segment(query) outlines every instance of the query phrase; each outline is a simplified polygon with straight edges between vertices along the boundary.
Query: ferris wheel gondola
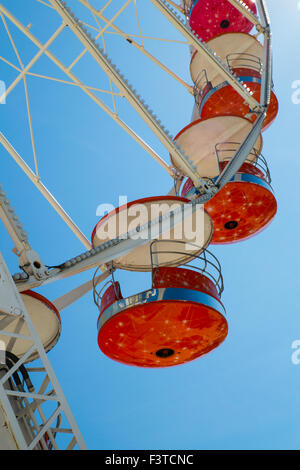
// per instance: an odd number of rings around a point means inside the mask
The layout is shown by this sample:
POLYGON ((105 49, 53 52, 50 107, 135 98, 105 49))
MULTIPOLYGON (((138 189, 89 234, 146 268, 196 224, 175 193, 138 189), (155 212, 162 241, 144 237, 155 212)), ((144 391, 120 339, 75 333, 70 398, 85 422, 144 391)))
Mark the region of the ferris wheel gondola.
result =
MULTIPOLYGON (((184 0, 184 4, 186 12, 189 18, 189 22, 192 30, 205 42, 225 32, 235 32, 235 31, 248 33, 252 30, 253 26, 252 22, 243 15, 236 7, 226 0, 184 0)), ((255 15, 257 11, 255 3, 253 0, 245 0, 242 5, 255 15)))
POLYGON ((129 365, 150 368, 170 367, 192 361, 208 353, 219 346, 226 338, 228 330, 224 307, 220 299, 223 289, 223 280, 219 263, 213 255, 205 250, 199 255, 194 254, 192 264, 184 267, 169 267, 164 260, 175 255, 186 256, 185 242, 172 242, 164 240, 152 242, 150 249, 150 254, 152 265, 152 288, 126 298, 122 296, 119 283, 112 280, 112 285, 95 297, 100 313, 98 320, 98 343, 102 352, 113 360, 129 365))
MULTIPOLYGON (((205 205, 206 210, 212 218, 214 229, 212 244, 220 244, 235 243, 249 238, 259 233, 271 223, 277 213, 277 205, 271 185, 271 178, 267 162, 261 154, 263 142, 260 134, 247 158, 234 177, 209 201, 205 205)), ((238 148, 249 133, 252 125, 249 120, 236 116, 229 116, 225 115, 203 120, 194 121, 179 132, 175 139, 190 156, 200 175, 206 178, 217 178, 233 158, 238 148)), ((187 179, 182 189, 181 196, 189 198, 195 197, 195 189, 191 180, 187 179)))
MULTIPOLYGON (((242 98, 213 66, 208 60, 196 51, 192 55, 190 66, 191 77, 195 85, 195 94, 196 102, 201 119, 205 119, 219 115, 234 115, 249 118, 253 123, 256 119, 257 115, 242 98)), ((248 34, 238 32, 233 33, 225 33, 212 39, 208 42, 208 46, 213 49, 218 57, 225 62, 239 80, 243 82, 244 86, 248 88, 254 97, 259 100, 261 92, 262 80, 263 46, 256 38, 248 34)), ((278 101, 273 90, 271 89, 270 102, 262 129, 262 131, 266 130, 272 123, 276 117, 278 112, 278 101)))

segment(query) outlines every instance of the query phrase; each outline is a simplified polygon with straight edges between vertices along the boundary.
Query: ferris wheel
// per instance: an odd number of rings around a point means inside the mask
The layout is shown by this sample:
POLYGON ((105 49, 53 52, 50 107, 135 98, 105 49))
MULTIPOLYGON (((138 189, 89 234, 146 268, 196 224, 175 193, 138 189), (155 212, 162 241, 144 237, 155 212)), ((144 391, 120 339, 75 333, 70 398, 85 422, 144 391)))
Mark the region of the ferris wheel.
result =
POLYGON ((86 249, 56 266, 49 267, 46 252, 38 253, 30 243, 30 238, 8 200, 12 188, 0 188, 0 217, 13 242, 20 270, 12 276, 2 255, 0 261, 0 346, 4 353, 0 371, 0 422, 7 424, 0 433, 0 449, 86 449, 85 443, 51 365, 47 354, 61 339, 61 311, 91 290, 99 313, 97 325, 99 352, 120 363, 145 368, 160 368, 176 366, 198 359, 219 346, 228 336, 227 314, 221 298, 224 287, 221 264, 213 253, 213 246, 238 243, 258 234, 270 224, 276 215, 277 205, 267 161, 262 154, 263 143, 262 134, 273 122, 278 112, 278 103, 272 83, 272 39, 269 18, 265 0, 183 0, 178 4, 174 1, 157 0, 139 1, 32 0, 29 14, 37 3, 52 26, 59 19, 60 25, 45 41, 33 33, 33 24, 23 24, 17 15, 0 3, 1 26, 18 61, 18 66, 3 54, 0 61, 16 74, 11 81, 9 72, 0 92, 0 102, 5 103, 21 82, 24 88, 34 169, 30 167, 12 141, 1 132, 0 137, 3 149, 17 164, 86 249), (170 176, 170 193, 130 201, 103 215, 91 230, 91 242, 41 180, 30 101, 28 77, 36 77, 55 84, 63 83, 79 90, 117 124, 170 176), (163 73, 179 84, 193 101, 190 120, 172 136, 127 78, 130 68, 120 71, 118 41, 140 54, 163 73), (146 40, 161 47, 184 45, 189 64, 189 82, 183 79, 156 55, 157 48, 146 47, 146 40), (34 290, 39 287, 89 270, 95 270, 88 282, 51 301, 34 290), (150 7, 169 22, 182 40, 146 36, 143 32, 143 14, 150 7), (118 110, 123 100, 136 112, 167 153, 165 159, 131 127, 118 110), (117 279, 119 270, 138 273, 150 272, 151 282, 140 292, 123 297, 121 284, 117 279), (81 49, 69 66, 52 50, 52 45, 61 38, 64 47, 65 34, 76 40, 81 49), (91 86, 84 74, 77 75, 73 68, 88 57, 100 71, 109 85, 91 86), (12 30, 17 30, 38 49, 25 63, 15 40, 12 30), (34 66, 45 56, 62 75, 58 77, 36 73, 34 66), (120 27, 119 20, 126 12, 136 22, 137 34, 130 34, 120 27))

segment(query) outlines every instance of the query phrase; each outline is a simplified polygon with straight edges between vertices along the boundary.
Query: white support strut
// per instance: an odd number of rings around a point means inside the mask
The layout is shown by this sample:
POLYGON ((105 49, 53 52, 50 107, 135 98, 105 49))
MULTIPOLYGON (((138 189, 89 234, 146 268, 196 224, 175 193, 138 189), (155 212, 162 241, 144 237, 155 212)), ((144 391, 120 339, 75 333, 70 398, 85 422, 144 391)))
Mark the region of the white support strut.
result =
MULTIPOLYGON (((272 85, 272 38, 268 13, 265 0, 256 0, 260 19, 241 0, 227 0, 238 10, 264 35, 263 69, 260 104, 252 95, 249 89, 235 76, 227 65, 189 29, 169 4, 183 13, 183 9, 172 0, 149 0, 164 15, 199 53, 204 54, 219 71, 227 82, 243 97, 257 117, 250 132, 237 150, 234 157, 216 180, 206 180, 200 176, 194 164, 179 146, 157 118, 83 26, 83 22, 75 17, 65 2, 58 0, 49 0, 49 4, 38 0, 58 13, 62 20, 62 24, 44 45, 0 4, 0 13, 5 15, 40 49, 26 67, 16 68, 20 74, 0 97, 0 102, 12 91, 21 80, 25 80, 31 68, 43 54, 49 58, 83 91, 133 138, 176 180, 173 169, 117 115, 115 96, 124 96, 171 155, 176 163, 193 182, 199 197, 189 203, 187 211, 183 212, 182 208, 168 213, 143 225, 121 237, 106 242, 94 249, 89 241, 40 180, 39 174, 33 172, 0 131, 0 142, 41 193, 88 250, 64 262, 60 266, 46 269, 36 253, 32 250, 24 230, 0 185, 0 218, 13 241, 20 260, 20 266, 25 272, 11 275, 0 252, 0 334, 7 336, 9 346, 19 338, 30 343, 29 349, 13 364, 0 365, 0 416, 7 425, 6 437, 12 448, 24 450, 43 449, 68 450, 76 447, 85 451, 86 445, 49 361, 48 357, 20 294, 24 291, 58 281, 96 267, 101 267, 106 269, 95 281, 102 282, 112 273, 106 266, 115 259, 156 238, 168 228, 173 227, 208 201, 227 184, 243 164, 260 134, 270 101, 272 85), (110 79, 114 110, 110 109, 92 92, 92 88, 81 82, 70 70, 87 51, 110 79), (62 63, 48 48, 67 25, 85 49, 68 68, 62 63), (36 390, 32 385, 18 389, 13 384, 13 375, 22 369, 33 352, 37 353, 41 366, 26 369, 32 374, 42 374, 42 383, 36 390), (62 434, 70 436, 69 442, 61 447, 59 438, 62 434), (6 326, 17 319, 17 325, 13 331, 6 331, 6 326), (20 331, 20 321, 26 324, 27 332, 20 331), (112 82, 119 90, 120 94, 113 94, 112 82), (64 416, 64 429, 59 423, 64 416), (26 263, 32 265, 26 271, 26 263), (34 263, 41 265, 34 269, 34 263)), ((106 24, 102 29, 98 20, 98 36, 102 36, 105 50, 104 32, 110 27, 115 33, 128 40, 126 33, 113 24, 115 20, 132 0, 128 1, 110 21, 102 13, 113 0, 108 0, 101 10, 96 10, 85 0, 78 1, 106 24)), ((94 280, 87 282, 56 299, 53 305, 60 310, 65 309, 92 289, 94 280)), ((133 45, 191 92, 191 87, 145 50, 138 15, 140 46, 135 40, 131 41, 133 45)))
POLYGON ((238 10, 256 27, 257 31, 264 33, 264 28, 261 24, 259 19, 251 10, 245 3, 240 0, 226 0, 228 1, 238 10))
MULTIPOLYGON (((80 449, 85 450, 86 446, 78 427, 54 372, 50 363, 47 355, 24 304, 6 265, 3 257, 0 252, 0 311, 2 316, 13 316, 22 320, 25 324, 28 331, 29 342, 31 345, 26 353, 17 361, 13 367, 9 368, 5 374, 0 376, 0 413, 4 413, 4 419, 8 420, 9 424, 9 431, 12 439, 16 445, 16 449, 25 450, 30 450, 35 449, 43 437, 51 435, 52 439, 56 440, 53 434, 49 428, 54 420, 59 415, 63 414, 69 425, 72 442, 72 449, 77 444, 80 449), (36 352, 42 364, 41 372, 44 376, 43 382, 52 386, 52 393, 44 393, 42 387, 38 393, 34 393, 33 385, 31 384, 29 391, 21 390, 15 390, 7 385, 9 380, 17 370, 24 366, 24 364, 33 351, 36 352), (32 413, 36 410, 38 413, 43 403, 50 402, 57 403, 56 411, 52 412, 45 406, 43 414, 44 418, 43 423, 34 433, 25 433, 20 421, 17 419, 15 406, 20 403, 23 407, 22 418, 29 413, 27 423, 32 420, 32 413), (28 399, 33 400, 29 405, 28 399), (23 400, 26 406, 22 405, 23 400)), ((6 331, 1 330, 2 337, 6 335, 6 331)), ((10 336, 18 336, 17 334, 10 332, 10 336)))
POLYGON ((106 242, 99 246, 81 254, 65 262, 60 266, 50 271, 46 279, 40 280, 31 277, 27 280, 21 279, 19 274, 14 275, 14 279, 20 292, 66 278, 96 267, 112 262, 115 258, 119 257, 148 242, 166 231, 166 228, 171 229, 177 224, 182 223, 185 218, 188 217, 198 209, 198 206, 203 204, 211 198, 211 194, 206 194, 173 211, 166 213, 161 217, 154 219, 139 227, 138 234, 136 230, 132 230, 123 236, 106 242))
MULTIPOLYGON (((53 53, 47 49, 43 52, 49 59, 73 81, 85 93, 102 109, 124 130, 150 155, 168 172, 171 177, 173 177, 173 172, 171 166, 169 165, 140 137, 115 113, 107 106, 83 83, 79 80, 75 74, 56 57, 53 53)), ((0 3, 0 11, 24 34, 40 49, 43 47, 42 43, 16 18, 2 5, 0 3)), ((74 233, 79 235, 78 239, 82 239, 84 245, 88 248, 86 244, 87 240, 83 238, 81 233, 80 235, 76 228, 74 233)), ((20 159, 16 159, 17 163, 20 163, 20 159)), ((38 180, 35 176, 35 180, 38 181, 38 180)), ((72 223, 70 227, 72 230, 72 223)))
POLYGON ((122 92, 128 101, 138 113, 158 138, 165 147, 172 155, 173 159, 177 162, 178 166, 182 168, 186 175, 190 177, 194 183, 196 187, 205 191, 209 189, 207 182, 200 177, 194 164, 182 150, 179 145, 174 142, 171 135, 163 127, 149 108, 136 93, 136 92, 127 81, 119 72, 119 71, 111 62, 102 49, 100 49, 88 32, 83 28, 67 6, 66 2, 63 3, 61 0, 49 0, 52 5, 77 37, 108 76, 122 92))
POLYGON ((244 99, 249 105, 252 110, 259 112, 260 110, 260 105, 252 95, 246 85, 242 84, 232 72, 231 70, 209 47, 184 24, 180 16, 168 4, 165 0, 150 0, 166 18, 177 28, 193 47, 200 53, 205 55, 218 70, 218 71, 224 78, 244 99))
POLYGON ((34 173, 9 142, 0 131, 0 142, 16 162, 20 166, 24 172, 39 190, 55 210, 62 218, 69 227, 76 235, 86 248, 91 248, 91 245, 87 238, 85 237, 77 226, 54 197, 42 183, 38 177, 34 173))

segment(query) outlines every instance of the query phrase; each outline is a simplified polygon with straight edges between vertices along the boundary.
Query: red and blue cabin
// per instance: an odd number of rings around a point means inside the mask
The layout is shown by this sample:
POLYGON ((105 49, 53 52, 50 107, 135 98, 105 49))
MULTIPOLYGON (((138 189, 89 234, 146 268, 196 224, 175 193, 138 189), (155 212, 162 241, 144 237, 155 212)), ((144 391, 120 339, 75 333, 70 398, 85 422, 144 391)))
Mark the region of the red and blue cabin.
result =
POLYGON ((127 365, 150 368, 168 367, 186 363, 196 359, 218 347, 226 338, 228 330, 224 307, 221 301, 220 279, 215 279, 205 272, 200 272, 184 267, 174 267, 158 266, 152 270, 152 288, 126 298, 122 296, 119 284, 112 285, 104 292, 100 306, 100 314, 98 320, 98 344, 100 349, 105 355, 114 360, 127 365))

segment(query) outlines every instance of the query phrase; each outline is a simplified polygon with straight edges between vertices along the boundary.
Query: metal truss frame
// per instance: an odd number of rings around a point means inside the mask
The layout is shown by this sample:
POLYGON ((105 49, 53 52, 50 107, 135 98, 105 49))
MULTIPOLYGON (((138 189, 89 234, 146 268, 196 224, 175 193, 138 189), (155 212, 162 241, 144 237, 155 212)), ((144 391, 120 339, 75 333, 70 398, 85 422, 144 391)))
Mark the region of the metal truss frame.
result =
POLYGON ((9 424, 8 428, 19 450, 32 450, 40 446, 47 449, 48 445, 46 441, 50 442, 52 448, 56 450, 70 450, 77 447, 82 450, 87 448, 64 395, 55 375, 43 346, 3 258, 0 252, 0 276, 1 280, 0 291, 0 330, 1 335, 9 337, 11 342, 20 337, 28 341, 28 350, 18 361, 0 380, 0 399, 6 420, 9 424), (33 352, 37 352, 41 366, 36 368, 26 368, 33 375, 38 375, 39 387, 37 391, 31 389, 27 392, 23 390, 17 390, 6 385, 13 375, 27 360, 33 352), (16 319, 25 324, 29 335, 21 335, 17 332, 9 333, 3 329, 3 322, 7 323, 16 319), (68 443, 62 448, 58 438, 62 434, 69 434, 68 443), (60 422, 68 422, 68 428, 57 428, 53 423, 60 416, 60 422), (25 423, 30 429, 26 440, 22 427, 25 423), (18 409, 17 414, 12 404, 12 399, 18 400, 18 409))
MULTIPOLYGON (((77 0, 90 11, 98 27, 93 27, 98 33, 95 37, 91 36, 83 26, 83 22, 76 18, 69 9, 66 3, 59 0, 50 0, 46 1, 36 0, 53 10, 57 11, 62 18, 62 24, 44 45, 30 32, 30 28, 23 25, 0 3, 0 14, 20 64, 19 75, 0 97, 0 101, 6 98, 20 81, 24 81, 28 107, 28 114, 36 172, 32 171, 26 163, 1 132, 0 141, 5 148, 65 222, 87 249, 91 249, 90 243, 71 218, 63 209, 50 192, 42 183, 39 174, 32 125, 28 93, 26 83, 26 76, 43 53, 54 62, 68 77, 73 85, 80 87, 89 97, 113 119, 133 138, 174 178, 178 177, 173 168, 169 165, 123 121, 118 116, 116 107, 115 96, 125 97, 159 139, 166 149, 172 153, 174 159, 184 170, 185 174, 191 178, 196 186, 203 194, 208 193, 211 197, 230 180, 244 160, 250 146, 260 131, 270 99, 270 93, 272 80, 271 43, 270 22, 264 0, 257 0, 261 21, 239 0, 228 0, 254 24, 259 32, 263 33, 265 38, 261 103, 257 103, 247 88, 215 54, 215 53, 192 32, 172 6, 176 8, 182 12, 182 8, 171 1, 171 6, 164 0, 150 0, 155 7, 182 33, 188 44, 192 45, 201 53, 206 55, 224 77, 249 104, 252 110, 256 110, 258 118, 250 134, 238 150, 236 155, 220 176, 215 186, 209 184, 200 177, 190 159, 174 141, 172 137, 141 97, 136 92, 106 54, 104 35, 110 29, 135 47, 174 78, 180 81, 191 93, 191 88, 144 48, 143 38, 136 4, 136 0, 127 0, 110 21, 104 15, 105 10, 112 1, 108 0, 101 10, 97 10, 86 0, 77 0), (80 81, 72 71, 73 67, 88 51, 99 65, 105 71, 110 81, 110 90, 100 90, 111 94, 113 101, 113 111, 94 93, 90 87, 80 81), (82 43, 85 48, 70 66, 66 66, 51 53, 48 48, 64 29, 67 25, 82 43), (20 56, 6 22, 5 16, 37 46, 38 52, 32 60, 24 67, 20 56), (134 2, 139 31, 140 44, 113 23, 126 8, 134 2), (103 40, 104 49, 99 48, 96 41, 101 36, 103 40), (112 82, 120 89, 118 93, 113 91, 112 82), (102 29, 99 20, 104 21, 105 25, 102 29)), ((55 80, 52 76, 43 78, 55 80)))
MULTIPOLYGON (((259 135, 269 106, 272 83, 272 41, 269 18, 265 0, 256 0, 259 18, 255 15, 239 0, 227 0, 251 21, 259 33, 264 35, 264 53, 261 97, 259 103, 254 99, 250 90, 233 74, 228 66, 204 43, 187 26, 182 7, 171 0, 149 0, 183 36, 183 44, 191 45, 208 59, 249 105, 252 111, 258 115, 250 133, 237 150, 235 156, 226 167, 215 183, 202 179, 189 156, 185 154, 149 107, 107 55, 105 38, 113 34, 127 41, 191 93, 193 88, 145 48, 136 0, 124 0, 123 5, 111 20, 106 17, 105 12, 112 0, 108 0, 101 10, 97 10, 86 0, 78 0, 83 7, 90 11, 96 26, 88 24, 75 17, 68 7, 67 3, 60 0, 35 0, 56 12, 62 18, 62 23, 44 45, 30 32, 30 25, 26 27, 0 3, 0 16, 19 62, 18 67, 0 55, 0 59, 18 71, 18 76, 0 97, 0 102, 4 100, 22 80, 24 85, 35 170, 31 169, 1 132, 0 141, 6 150, 82 243, 88 251, 80 254, 56 268, 46 269, 38 254, 30 246, 27 235, 10 205, 5 194, 0 187, 0 216, 14 243, 23 271, 11 277, 0 254, 0 275, 4 276, 6 292, 0 304, 0 315, 10 317, 12 307, 17 308, 20 316, 27 323, 32 345, 30 351, 37 350, 42 364, 42 368, 32 368, 31 371, 44 374, 42 384, 37 393, 9 390, 4 384, 17 368, 25 362, 30 353, 25 354, 13 368, 0 379, 0 398, 13 434, 19 448, 32 449, 41 444, 46 449, 45 433, 54 449, 58 446, 56 436, 63 432, 73 435, 67 448, 73 448, 76 444, 83 449, 85 445, 42 345, 18 292, 60 280, 98 266, 105 266, 116 258, 146 242, 143 233, 155 239, 163 230, 164 223, 171 227, 183 218, 182 212, 171 212, 139 228, 140 237, 132 236, 137 234, 130 231, 124 238, 109 241, 94 250, 86 237, 42 182, 39 172, 26 78, 32 76, 59 82, 78 87, 137 142, 145 151, 161 165, 176 182, 181 176, 131 128, 118 115, 116 101, 117 97, 125 98, 147 125, 186 175, 192 179, 200 197, 189 204, 189 210, 194 211, 198 204, 203 204, 214 196, 234 175, 246 159, 259 135), (70 66, 64 65, 48 48, 64 30, 67 25, 83 46, 83 50, 70 66), (77 77, 72 69, 88 52, 109 79, 109 89, 102 89, 89 86, 77 77), (39 49, 28 64, 24 65, 9 28, 7 18, 39 49), (140 34, 134 35, 124 32, 115 24, 116 20, 129 5, 133 5, 140 34), (42 55, 46 56, 67 76, 68 80, 33 73, 31 69, 42 55), (23 410, 20 416, 30 416, 32 436, 31 442, 26 442, 10 400, 13 395, 22 401, 23 410), (71 427, 63 430, 53 427, 54 420, 63 413, 71 427), (48 401, 55 402, 58 407, 48 418, 41 408, 42 404, 48 401), (112 110, 94 92, 100 92, 110 95, 112 99, 112 110), (49 383, 52 391, 44 393, 49 383), (102 41, 101 48, 97 42, 100 37, 102 41), (38 412, 40 421, 35 417, 38 412), (93 37, 86 28, 93 32, 93 37)), ((56 300, 56 305, 63 309, 91 289, 91 281, 56 300)), ((110 274, 106 267, 99 279, 103 280, 110 274)), ((153 40, 175 42, 167 39, 146 37, 153 40)), ((13 337, 18 337, 18 333, 13 333, 13 337)))
MULTIPOLYGON (((261 99, 259 105, 242 83, 238 81, 231 71, 186 25, 184 21, 165 0, 150 0, 169 20, 198 51, 205 54, 231 84, 257 111, 258 117, 250 133, 237 151, 235 156, 219 177, 214 186, 201 178, 189 158, 173 140, 169 133, 108 57, 103 49, 97 45, 96 40, 99 36, 103 36, 110 26, 119 35, 132 43, 132 37, 113 24, 116 19, 128 5, 134 2, 140 34, 141 46, 136 43, 137 48, 156 63, 160 63, 145 50, 135 0, 127 0, 111 20, 107 20, 103 13, 112 0, 106 3, 101 10, 95 10, 87 0, 77 0, 83 5, 87 7, 97 22, 99 31, 95 39, 91 36, 69 9, 66 3, 59 0, 48 0, 48 2, 37 0, 48 7, 57 11, 64 22, 44 45, 18 20, 4 7, 0 4, 0 15, 5 25, 21 66, 20 74, 8 88, 0 100, 6 98, 21 79, 25 80, 32 66, 43 53, 59 67, 69 78, 74 85, 79 87, 102 109, 112 118, 152 156, 174 179, 178 178, 173 169, 145 142, 119 118, 114 101, 114 111, 94 94, 92 89, 80 81, 72 71, 73 67, 85 53, 89 52, 98 64, 108 75, 111 86, 110 92, 112 96, 124 96, 149 126, 178 163, 185 169, 185 173, 192 179, 195 185, 203 196, 199 201, 207 201, 217 193, 234 175, 246 158, 260 132, 269 105, 272 82, 272 66, 270 21, 264 0, 256 0, 261 21, 239 0, 228 0, 252 21, 258 31, 264 33, 264 55, 261 99), (63 30, 67 24, 82 43, 85 48, 68 68, 47 48, 63 30), (26 67, 24 67, 5 21, 4 15, 38 47, 39 51, 26 67), (119 93, 113 93, 112 82, 119 88, 119 93), (102 30, 97 18, 104 20, 105 24, 102 30)), ((86 256, 89 260, 84 270, 94 267, 101 262, 109 262, 114 259, 111 255, 99 257, 91 247, 90 243, 70 217, 40 180, 36 162, 36 173, 33 172, 1 132, 0 141, 4 147, 84 245, 89 250, 74 258, 72 262, 86 256)), ((24 262, 30 265, 29 278, 25 283, 22 274, 16 274, 15 279, 21 291, 29 287, 36 286, 74 274, 82 270, 82 266, 72 269, 66 264, 57 271, 47 271, 36 253, 32 251, 26 238, 26 249, 24 249, 24 239, 14 233, 13 239, 20 254, 21 245, 24 262), (39 269, 34 267, 38 258, 39 269)), ((124 240, 113 241, 118 248, 113 250, 116 256, 123 251, 124 240)), ((104 244, 101 249, 110 249, 109 244, 104 244)), ((170 3, 181 11, 181 7, 172 2, 170 3)), ((132 249, 140 242, 135 240, 132 249)), ((161 67, 169 73, 168 67, 161 67)), ((153 221, 152 225, 156 227, 157 221, 153 221)), ((7 219, 5 226, 9 229, 7 219)), ((12 227, 16 224, 11 220, 12 227)), ((10 233, 15 229, 10 228, 10 233)))

